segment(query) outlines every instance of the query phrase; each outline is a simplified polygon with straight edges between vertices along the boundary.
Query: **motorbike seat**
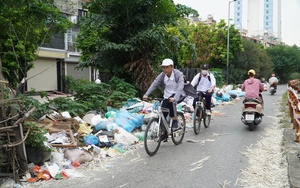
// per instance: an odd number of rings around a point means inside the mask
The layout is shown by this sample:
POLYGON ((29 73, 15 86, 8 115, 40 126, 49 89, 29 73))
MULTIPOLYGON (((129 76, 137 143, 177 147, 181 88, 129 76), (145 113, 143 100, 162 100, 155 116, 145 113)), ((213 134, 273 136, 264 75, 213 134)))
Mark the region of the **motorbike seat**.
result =
POLYGON ((254 102, 260 104, 261 103, 259 99, 253 98, 245 98, 243 101, 243 103, 250 102, 254 102))

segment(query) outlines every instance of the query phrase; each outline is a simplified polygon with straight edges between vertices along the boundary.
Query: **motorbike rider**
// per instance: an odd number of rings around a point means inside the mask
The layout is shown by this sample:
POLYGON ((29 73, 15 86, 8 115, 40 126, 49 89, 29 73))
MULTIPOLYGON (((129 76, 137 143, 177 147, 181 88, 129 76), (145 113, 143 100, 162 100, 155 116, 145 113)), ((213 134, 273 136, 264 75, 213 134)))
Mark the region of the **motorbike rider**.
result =
POLYGON ((275 90, 277 90, 277 86, 278 80, 275 75, 276 74, 272 74, 269 80, 269 83, 270 87, 274 87, 275 90))
POLYGON ((263 84, 262 84, 260 80, 255 78, 255 71, 252 69, 251 68, 248 72, 248 74, 249 78, 245 80, 242 86, 241 90, 245 92, 245 97, 248 98, 254 98, 258 99, 261 103, 262 109, 263 107, 263 99, 261 94, 259 93, 264 90, 263 84))

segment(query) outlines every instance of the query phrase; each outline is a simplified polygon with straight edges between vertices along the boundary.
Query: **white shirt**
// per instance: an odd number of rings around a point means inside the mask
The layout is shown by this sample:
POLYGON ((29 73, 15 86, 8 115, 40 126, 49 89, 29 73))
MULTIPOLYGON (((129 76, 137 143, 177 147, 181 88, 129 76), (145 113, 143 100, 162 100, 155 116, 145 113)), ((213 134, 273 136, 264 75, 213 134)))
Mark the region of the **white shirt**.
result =
POLYGON ((200 74, 199 72, 193 79, 191 83, 194 86, 198 84, 197 88, 196 87, 197 92, 202 91, 202 92, 206 92, 207 90, 211 89, 212 86, 216 86, 216 81, 214 75, 210 73, 208 73, 204 78, 203 74, 202 77, 198 85, 199 78, 200 74), (209 82, 208 76, 209 74, 211 82, 210 80, 209 82))
POLYGON ((168 99, 173 93, 174 95, 177 90, 178 84, 176 83, 173 71, 172 72, 172 73, 170 77, 167 76, 167 74, 164 78, 165 89, 164 90, 164 99, 168 99))
POLYGON ((275 82, 278 82, 278 79, 275 77, 271 77, 269 80, 269 84, 271 85, 275 82))

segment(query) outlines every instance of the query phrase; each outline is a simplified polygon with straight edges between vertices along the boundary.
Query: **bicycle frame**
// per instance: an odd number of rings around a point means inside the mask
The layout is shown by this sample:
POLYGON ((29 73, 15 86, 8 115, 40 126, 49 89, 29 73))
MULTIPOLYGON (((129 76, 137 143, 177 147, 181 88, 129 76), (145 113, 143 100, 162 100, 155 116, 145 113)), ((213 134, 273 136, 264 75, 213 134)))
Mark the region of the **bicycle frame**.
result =
POLYGON ((162 136, 166 133, 168 134, 166 135, 171 135, 172 140, 175 145, 181 144, 184 137, 186 125, 184 116, 182 112, 174 111, 174 113, 177 113, 177 117, 179 121, 178 127, 179 126, 181 127, 177 129, 172 129, 173 118, 170 119, 169 123, 166 117, 165 117, 163 113, 170 113, 170 110, 161 106, 163 99, 161 99, 155 98, 156 101, 153 106, 153 113, 155 113, 155 116, 149 120, 145 132, 144 143, 145 149, 148 155, 152 156, 155 155, 159 148, 161 143, 164 139, 162 139, 162 136))
POLYGON ((199 95, 199 101, 196 101, 194 115, 194 122, 193 120, 194 131, 196 135, 199 134, 201 125, 201 122, 203 122, 204 127, 207 129, 210 123, 211 117, 210 115, 207 115, 206 108, 206 100, 204 96, 203 95, 201 101, 199 95))
MULTIPOLYGON (((172 125, 173 119, 174 118, 171 118, 169 123, 168 123, 166 118, 164 117, 163 112, 167 112, 169 116, 170 110, 161 106, 162 102, 163 101, 160 101, 160 105, 158 106, 158 110, 154 112, 158 115, 158 118, 159 122, 158 120, 159 125, 160 125, 161 123, 162 122, 166 131, 167 131, 167 134, 171 134, 171 129, 170 125, 172 125)), ((160 126, 159 127, 160 130, 160 126)))
POLYGON ((199 106, 203 107, 201 108, 204 114, 205 112, 206 114, 206 107, 205 96, 204 98, 203 96, 201 101, 199 96, 199 101, 196 102, 196 106, 201 107, 199 106))

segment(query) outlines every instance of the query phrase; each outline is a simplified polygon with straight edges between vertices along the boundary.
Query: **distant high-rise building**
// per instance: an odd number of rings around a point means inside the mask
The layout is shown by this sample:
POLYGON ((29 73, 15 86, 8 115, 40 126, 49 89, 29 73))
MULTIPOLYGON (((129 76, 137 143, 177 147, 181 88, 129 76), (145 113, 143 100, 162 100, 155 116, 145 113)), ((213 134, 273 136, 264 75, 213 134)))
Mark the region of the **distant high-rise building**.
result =
POLYGON ((274 42, 281 42, 281 0, 236 0, 234 3, 234 22, 235 28, 239 30, 243 35, 250 37, 258 37, 262 39, 267 40, 274 42))

